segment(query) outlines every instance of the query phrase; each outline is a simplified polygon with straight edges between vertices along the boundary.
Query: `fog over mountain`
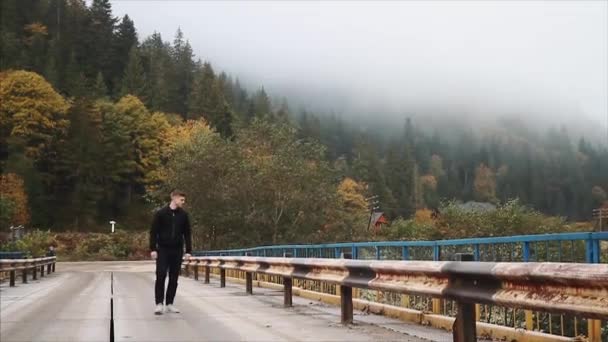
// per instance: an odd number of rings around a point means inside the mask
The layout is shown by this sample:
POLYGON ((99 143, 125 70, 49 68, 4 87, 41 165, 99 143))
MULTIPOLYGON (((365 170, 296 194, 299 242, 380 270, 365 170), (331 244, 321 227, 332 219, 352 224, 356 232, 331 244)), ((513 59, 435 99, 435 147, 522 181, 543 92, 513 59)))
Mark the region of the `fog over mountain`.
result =
POLYGON ((286 96, 294 108, 305 107, 313 111, 333 112, 345 118, 360 117, 391 123, 410 115, 470 117, 472 122, 494 121, 503 116, 520 118, 532 127, 544 129, 566 125, 574 134, 608 142, 608 1, 497 2, 463 1, 315 2, 301 1, 278 2, 144 1, 113 1, 113 11, 118 17, 127 14, 135 21, 140 38, 159 31, 165 40, 171 40, 179 26, 190 42, 197 56, 236 77, 253 90, 262 86, 276 99, 286 96))

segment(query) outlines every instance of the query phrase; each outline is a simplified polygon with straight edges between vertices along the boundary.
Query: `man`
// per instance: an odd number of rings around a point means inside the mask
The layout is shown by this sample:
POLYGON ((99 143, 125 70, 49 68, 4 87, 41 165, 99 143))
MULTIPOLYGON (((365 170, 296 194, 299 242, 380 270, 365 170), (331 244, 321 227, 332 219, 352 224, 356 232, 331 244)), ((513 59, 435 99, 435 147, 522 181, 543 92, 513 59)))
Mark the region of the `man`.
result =
POLYGON ((159 210, 155 213, 150 232, 150 242, 151 258, 156 261, 155 301, 156 305, 154 313, 157 315, 163 314, 163 300, 166 305, 166 312, 173 313, 181 312, 173 305, 176 292, 179 274, 183 257, 189 260, 192 249, 190 221, 187 212, 182 208, 185 202, 186 195, 183 191, 175 190, 171 192, 171 202, 166 206, 159 210), (170 275, 165 298, 165 282, 167 271, 170 275), (185 241, 186 254, 182 255, 185 241))

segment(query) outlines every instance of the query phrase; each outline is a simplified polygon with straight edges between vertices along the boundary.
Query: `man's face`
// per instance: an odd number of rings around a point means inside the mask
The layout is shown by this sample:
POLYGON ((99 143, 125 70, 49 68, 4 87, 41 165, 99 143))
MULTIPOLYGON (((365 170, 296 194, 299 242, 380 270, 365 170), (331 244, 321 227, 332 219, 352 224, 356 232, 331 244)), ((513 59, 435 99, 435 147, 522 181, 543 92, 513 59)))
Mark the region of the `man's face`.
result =
POLYGON ((172 199, 172 201, 176 207, 181 208, 182 208, 185 203, 185 197, 183 196, 173 196, 172 199))

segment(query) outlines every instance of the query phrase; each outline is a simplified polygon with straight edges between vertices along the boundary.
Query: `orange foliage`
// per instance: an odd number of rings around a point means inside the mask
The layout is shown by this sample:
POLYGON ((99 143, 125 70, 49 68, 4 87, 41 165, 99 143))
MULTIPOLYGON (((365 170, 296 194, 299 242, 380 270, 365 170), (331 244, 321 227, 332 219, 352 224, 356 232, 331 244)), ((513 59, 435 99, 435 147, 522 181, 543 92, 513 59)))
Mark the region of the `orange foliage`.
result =
POLYGON ((424 208, 425 209, 420 209, 416 210, 414 219, 417 224, 428 224, 433 223, 432 212, 431 210, 424 208))
POLYGON ((23 179, 19 176, 13 173, 6 174, 0 175, 0 192, 3 198, 8 199, 13 203, 14 209, 9 222, 13 225, 24 225, 29 223, 30 217, 28 206, 27 194, 25 192, 23 179))

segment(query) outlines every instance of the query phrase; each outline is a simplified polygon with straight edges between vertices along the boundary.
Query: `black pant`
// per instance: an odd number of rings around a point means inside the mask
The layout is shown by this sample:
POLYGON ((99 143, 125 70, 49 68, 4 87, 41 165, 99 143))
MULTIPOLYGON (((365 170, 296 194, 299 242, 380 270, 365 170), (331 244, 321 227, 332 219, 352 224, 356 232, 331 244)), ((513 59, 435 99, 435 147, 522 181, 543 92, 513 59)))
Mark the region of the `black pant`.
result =
POLYGON ((168 305, 173 304, 177 288, 179 274, 181 266, 183 254, 182 249, 164 249, 162 248, 157 251, 158 253, 156 264, 155 300, 157 304, 162 304, 164 299, 165 304, 168 305), (169 281, 166 293, 166 299, 164 298, 165 282, 167 271, 169 274, 169 281))

